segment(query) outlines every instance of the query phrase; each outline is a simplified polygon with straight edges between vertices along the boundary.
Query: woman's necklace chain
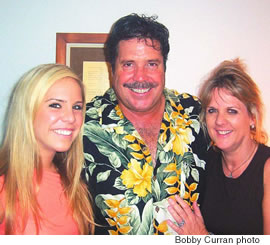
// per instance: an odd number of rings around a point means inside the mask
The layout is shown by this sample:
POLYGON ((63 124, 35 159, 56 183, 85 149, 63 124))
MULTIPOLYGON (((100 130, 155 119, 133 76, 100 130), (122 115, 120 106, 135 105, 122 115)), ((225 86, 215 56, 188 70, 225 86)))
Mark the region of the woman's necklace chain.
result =
POLYGON ((248 162, 248 161, 254 153, 255 152, 257 148, 257 144, 256 144, 253 151, 251 153, 245 161, 240 164, 237 168, 231 171, 227 166, 227 163, 223 155, 223 161, 225 168, 231 173, 226 177, 230 178, 233 178, 233 173, 239 169, 246 163, 248 162))

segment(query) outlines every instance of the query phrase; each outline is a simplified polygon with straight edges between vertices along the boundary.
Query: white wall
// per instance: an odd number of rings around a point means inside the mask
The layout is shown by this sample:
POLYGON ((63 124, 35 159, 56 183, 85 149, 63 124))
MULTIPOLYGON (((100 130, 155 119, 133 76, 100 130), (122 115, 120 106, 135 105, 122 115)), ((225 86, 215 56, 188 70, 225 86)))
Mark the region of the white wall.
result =
MULTIPOLYGON (((200 1, 192 0, 139 0, 135 1, 115 0, 0 0, 0 53, 1 57, 0 64, 1 77, 0 84, 0 123, 2 124, 10 93, 14 85, 21 75, 29 69, 39 64, 55 62, 56 32, 71 32, 108 33, 112 23, 119 18, 133 12, 150 15, 155 14, 159 16, 158 20, 167 26, 170 32, 171 51, 169 55, 167 74, 167 87, 176 89, 182 92, 197 93, 198 84, 208 72, 223 60, 237 57, 241 57, 246 63, 250 74, 258 84, 262 92, 263 99, 266 105, 266 128, 270 135, 270 97, 267 90, 270 77, 270 0, 204 0, 200 1)), ((1 126, 0 137, 4 134, 1 126)))

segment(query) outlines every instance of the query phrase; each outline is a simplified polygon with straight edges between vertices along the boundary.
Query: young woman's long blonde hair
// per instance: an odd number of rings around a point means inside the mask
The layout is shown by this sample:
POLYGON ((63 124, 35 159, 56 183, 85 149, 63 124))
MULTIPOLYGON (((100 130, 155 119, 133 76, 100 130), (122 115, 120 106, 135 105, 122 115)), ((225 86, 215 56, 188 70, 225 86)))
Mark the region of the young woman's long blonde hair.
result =
MULTIPOLYGON (((34 133, 33 123, 39 106, 48 90, 56 81, 65 77, 70 77, 75 79, 81 88, 83 101, 83 116, 85 113, 85 98, 83 84, 75 73, 69 68, 63 65, 55 64, 44 64, 36 67, 24 74, 17 84, 13 92, 9 105, 9 110, 7 114, 6 129, 2 146, 0 150, 0 176, 4 175, 5 179, 3 187, 6 193, 5 214, 5 234, 14 234, 16 230, 23 233, 25 228, 29 214, 33 214, 35 222, 37 235, 39 232, 39 226, 42 219, 42 213, 37 202, 35 188, 32 181, 40 183, 42 176, 42 167, 39 158, 39 151, 34 133), (33 180, 34 172, 36 172, 37 179, 33 180)), ((86 187, 80 178, 80 176, 84 161, 82 141, 82 128, 80 133, 74 141, 68 151, 63 153, 56 153, 55 157, 53 161, 60 175, 66 196, 69 202, 73 214, 73 218, 77 222, 80 234, 88 234, 94 232, 93 212, 89 201, 90 197, 86 187)))

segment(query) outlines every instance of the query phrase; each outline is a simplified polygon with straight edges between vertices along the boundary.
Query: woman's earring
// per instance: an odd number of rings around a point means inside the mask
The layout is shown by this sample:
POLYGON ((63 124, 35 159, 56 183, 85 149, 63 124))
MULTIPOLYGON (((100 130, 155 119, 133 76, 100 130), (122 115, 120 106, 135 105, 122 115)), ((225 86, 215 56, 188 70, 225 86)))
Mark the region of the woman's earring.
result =
POLYGON ((250 127, 251 130, 254 130, 255 129, 255 125, 253 124, 251 124, 250 127))

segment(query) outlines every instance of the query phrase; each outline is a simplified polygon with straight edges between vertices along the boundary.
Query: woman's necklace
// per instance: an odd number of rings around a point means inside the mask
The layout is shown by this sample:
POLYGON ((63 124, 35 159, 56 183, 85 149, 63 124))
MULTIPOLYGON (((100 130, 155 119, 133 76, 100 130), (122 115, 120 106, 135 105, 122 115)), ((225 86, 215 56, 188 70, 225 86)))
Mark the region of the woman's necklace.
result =
POLYGON ((233 173, 239 169, 246 163, 248 162, 248 161, 255 152, 257 148, 257 144, 256 144, 253 150, 250 155, 249 155, 247 159, 245 159, 245 161, 241 163, 238 167, 233 170, 231 170, 227 167, 227 163, 224 157, 223 155, 223 163, 225 167, 230 173, 227 177, 229 178, 233 178, 233 173))

